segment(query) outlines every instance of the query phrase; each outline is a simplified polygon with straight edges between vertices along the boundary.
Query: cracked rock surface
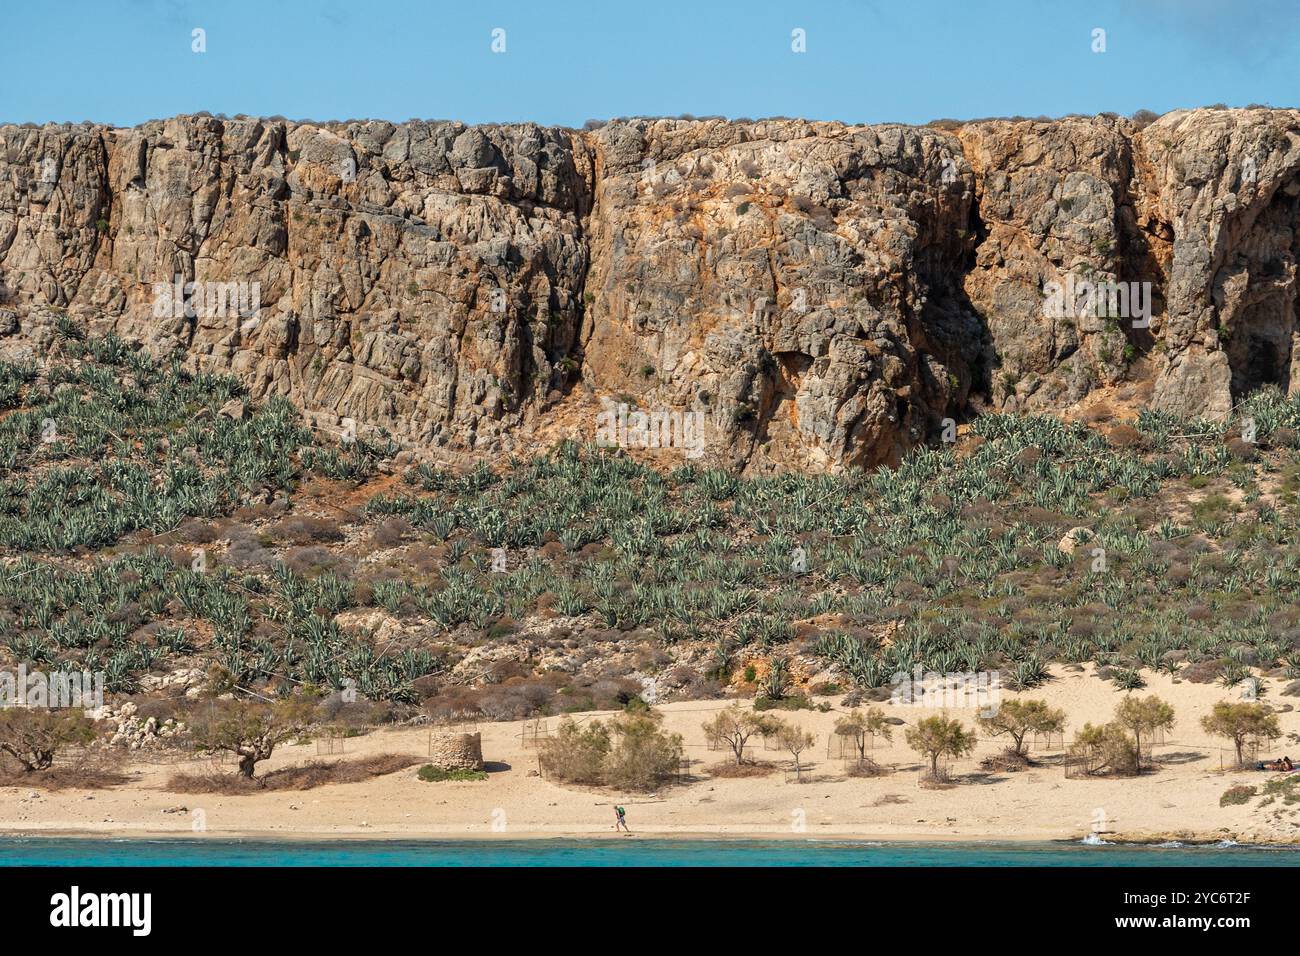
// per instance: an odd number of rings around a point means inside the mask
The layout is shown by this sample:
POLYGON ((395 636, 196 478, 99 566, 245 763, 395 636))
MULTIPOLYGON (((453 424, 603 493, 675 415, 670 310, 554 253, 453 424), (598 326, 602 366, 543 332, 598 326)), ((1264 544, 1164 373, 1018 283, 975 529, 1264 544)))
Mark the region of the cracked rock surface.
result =
POLYGON ((523 125, 469 127, 449 122, 308 124, 269 119, 182 116, 125 130, 95 125, 0 126, 0 352, 39 356, 65 314, 163 353, 179 349, 191 367, 237 375, 257 398, 284 394, 324 428, 386 429, 404 443, 470 458, 536 451, 561 438, 592 439, 602 398, 636 409, 702 413, 707 463, 752 471, 887 464, 937 433, 943 420, 994 410, 1064 415, 1121 387, 1153 409, 1222 418, 1245 393, 1265 385, 1293 388, 1300 167, 1300 114, 1290 110, 1206 110, 1172 112, 1146 127, 1118 117, 983 121, 939 127, 857 126, 805 121, 627 120, 584 131, 523 125), (1112 315, 1051 315, 1044 291, 1067 278, 1149 288, 1150 323, 1112 315), (165 297, 196 282, 204 309, 165 297))

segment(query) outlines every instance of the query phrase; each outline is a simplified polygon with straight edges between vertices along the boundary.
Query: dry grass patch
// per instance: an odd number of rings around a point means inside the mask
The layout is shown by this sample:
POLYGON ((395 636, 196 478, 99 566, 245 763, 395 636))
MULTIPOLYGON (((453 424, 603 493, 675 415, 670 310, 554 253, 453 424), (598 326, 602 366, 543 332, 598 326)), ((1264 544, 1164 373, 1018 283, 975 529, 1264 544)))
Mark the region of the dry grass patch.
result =
POLYGON ((746 778, 766 776, 771 774, 780 769, 776 764, 764 761, 757 761, 740 764, 725 762, 715 764, 706 768, 710 776, 718 778, 746 778))
POLYGON ((89 790, 105 789, 129 783, 132 778, 121 771, 121 763, 116 755, 93 751, 86 751, 65 757, 60 764, 40 770, 26 771, 19 762, 5 755, 0 756, 0 787, 26 787, 51 791, 80 789, 89 790))
POLYGON ((886 775, 892 773, 892 769, 883 766, 870 758, 865 758, 847 764, 845 768, 846 777, 855 778, 866 778, 886 775))
POLYGON ((0 772, 0 787, 27 787, 50 791, 73 790, 101 790, 123 785, 129 782, 132 778, 122 773, 110 769, 91 767, 84 768, 66 767, 56 767, 45 770, 26 773, 0 772))
POLYGON ((303 765, 269 772, 261 776, 250 779, 238 774, 217 773, 173 775, 164 789, 173 793, 239 795, 268 791, 307 790, 327 785, 357 783, 408 768, 421 762, 418 758, 406 755, 383 754, 357 760, 336 762, 312 761, 303 765))

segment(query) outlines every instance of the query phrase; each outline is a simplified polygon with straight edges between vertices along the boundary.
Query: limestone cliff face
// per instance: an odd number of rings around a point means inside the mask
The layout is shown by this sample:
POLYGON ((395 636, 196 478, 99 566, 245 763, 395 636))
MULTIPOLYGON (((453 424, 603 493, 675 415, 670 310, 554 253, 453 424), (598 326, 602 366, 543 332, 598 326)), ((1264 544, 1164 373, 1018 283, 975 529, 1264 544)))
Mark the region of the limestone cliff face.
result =
POLYGON ((778 121, 632 120, 585 132, 541 127, 369 122, 320 126, 273 120, 180 117, 123 130, 91 125, 0 128, 0 349, 40 353, 63 313, 162 351, 180 348, 194 367, 235 373, 258 395, 285 394, 325 427, 349 418, 429 449, 484 456, 532 450, 563 437, 592 439, 602 398, 644 409, 704 413, 706 463, 753 470, 886 464, 935 434, 942 419, 993 410, 1063 413, 1117 388, 1178 414, 1225 415, 1240 395, 1269 382, 1290 390, 1293 378, 1300 173, 1300 113, 1257 109, 1175 112, 1144 128, 1115 117, 976 122, 949 129, 778 121), (1149 288, 1149 320, 1046 309, 1047 290, 1069 278, 1149 288), (170 307, 161 291, 181 285, 253 292, 253 310, 170 307))

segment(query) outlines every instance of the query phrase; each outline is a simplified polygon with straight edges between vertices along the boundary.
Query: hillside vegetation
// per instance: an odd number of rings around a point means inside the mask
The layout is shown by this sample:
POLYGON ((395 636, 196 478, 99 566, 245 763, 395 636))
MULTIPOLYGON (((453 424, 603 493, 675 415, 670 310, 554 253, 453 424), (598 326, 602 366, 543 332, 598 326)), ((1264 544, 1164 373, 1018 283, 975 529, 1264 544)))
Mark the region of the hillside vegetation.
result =
POLYGON ((1192 679, 1236 682, 1256 668, 1300 678, 1300 562, 1296 550, 1299 404, 1270 388, 1253 393, 1228 427, 1152 413, 1103 429, 1038 417, 984 416, 954 445, 915 451, 895 470, 745 479, 688 465, 662 474, 617 452, 561 443, 545 456, 457 473, 416 462, 386 440, 339 442, 314 436, 285 401, 250 404, 232 379, 189 373, 175 362, 153 360, 113 337, 86 339, 69 324, 57 353, 41 366, 0 365, 0 630, 10 665, 106 671, 110 692, 134 693, 147 675, 195 667, 208 674, 209 688, 282 692, 301 682, 340 689, 350 680, 365 698, 479 716, 524 716, 629 700, 654 678, 660 696, 716 696, 728 682, 778 697, 819 671, 841 687, 881 688, 899 670, 998 671, 1021 687, 1042 682, 1048 661, 1098 662, 1119 686, 1141 686, 1143 669, 1184 670, 1192 679), (1247 418, 1255 424, 1254 444, 1238 437, 1247 418))

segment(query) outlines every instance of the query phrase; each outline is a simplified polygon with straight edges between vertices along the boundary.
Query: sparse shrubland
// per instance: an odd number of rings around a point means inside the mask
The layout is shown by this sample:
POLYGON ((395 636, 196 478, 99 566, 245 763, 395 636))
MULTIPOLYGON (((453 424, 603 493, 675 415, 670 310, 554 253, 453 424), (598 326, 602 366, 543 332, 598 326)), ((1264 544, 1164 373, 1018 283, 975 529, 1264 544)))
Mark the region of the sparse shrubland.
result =
POLYGON ((72 327, 42 367, 0 364, 0 542, 11 559, 0 571, 0 656, 46 668, 103 670, 111 693, 133 693, 144 674, 195 665, 213 673, 213 689, 246 688, 274 698, 301 682, 412 706, 426 698, 438 713, 496 720, 625 704, 639 693, 616 673, 588 674, 583 649, 629 647, 622 670, 673 676, 670 692, 714 697, 760 659, 782 662, 754 675, 756 693, 796 704, 808 694, 788 665, 798 655, 836 664, 848 680, 869 691, 916 667, 943 673, 997 670, 1018 689, 1042 683, 1048 662, 1097 665, 1122 688, 1140 687, 1143 671, 1159 670, 1232 683, 1260 668, 1300 677, 1300 611, 1288 597, 1300 584, 1296 539, 1300 402, 1265 388, 1243 401, 1238 415, 1255 421, 1258 443, 1244 451, 1232 428, 1145 412, 1110 443, 1100 431, 1047 418, 985 415, 956 447, 916 450, 896 470, 746 478, 689 464, 661 474, 615 451, 561 444, 540 458, 455 472, 417 463, 375 495, 363 485, 391 463, 388 443, 315 439, 284 402, 247 403, 237 383, 148 357, 117 339, 81 337, 72 327), (471 650, 508 646, 531 620, 530 651, 451 680, 443 679, 471 650), (535 670, 538 644, 580 659, 568 676, 535 670), (386 645, 356 620, 383 615, 402 636, 386 645), (708 662, 698 673, 672 673, 677 653, 703 649, 708 662), (806 554, 806 571, 792 570, 796 546, 806 554), (1065 533, 1078 526, 1089 533, 1076 547, 1065 533), (392 552, 363 564, 378 543, 392 552), (493 570, 497 547, 508 560, 493 570))

